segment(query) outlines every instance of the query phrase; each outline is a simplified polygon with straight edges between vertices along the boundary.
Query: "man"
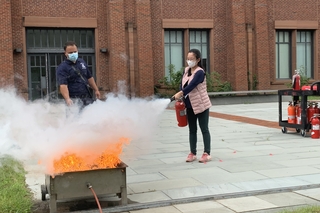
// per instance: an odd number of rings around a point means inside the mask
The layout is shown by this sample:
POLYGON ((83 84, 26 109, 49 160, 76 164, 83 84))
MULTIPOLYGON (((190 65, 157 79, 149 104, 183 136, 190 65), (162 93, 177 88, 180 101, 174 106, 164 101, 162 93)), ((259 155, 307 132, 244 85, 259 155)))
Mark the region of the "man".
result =
POLYGON ((66 59, 58 66, 57 71, 57 80, 59 85, 60 91, 65 100, 67 105, 70 106, 74 103, 72 99, 79 99, 84 107, 90 104, 94 101, 90 88, 94 91, 96 98, 100 99, 100 93, 93 77, 86 63, 82 58, 78 58, 78 49, 76 43, 72 41, 65 42, 64 52, 66 59))

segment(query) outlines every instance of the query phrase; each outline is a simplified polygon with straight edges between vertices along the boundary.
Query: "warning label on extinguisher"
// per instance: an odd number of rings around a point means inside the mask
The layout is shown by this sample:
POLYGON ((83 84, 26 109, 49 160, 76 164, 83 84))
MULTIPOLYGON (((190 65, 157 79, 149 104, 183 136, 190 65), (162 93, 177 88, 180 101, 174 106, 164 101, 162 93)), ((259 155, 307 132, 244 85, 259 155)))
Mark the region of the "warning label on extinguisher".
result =
POLYGON ((319 125, 312 125, 312 130, 319 130, 319 128, 320 130, 319 125))
POLYGON ((185 116, 186 114, 186 110, 181 110, 180 112, 180 116, 185 116))

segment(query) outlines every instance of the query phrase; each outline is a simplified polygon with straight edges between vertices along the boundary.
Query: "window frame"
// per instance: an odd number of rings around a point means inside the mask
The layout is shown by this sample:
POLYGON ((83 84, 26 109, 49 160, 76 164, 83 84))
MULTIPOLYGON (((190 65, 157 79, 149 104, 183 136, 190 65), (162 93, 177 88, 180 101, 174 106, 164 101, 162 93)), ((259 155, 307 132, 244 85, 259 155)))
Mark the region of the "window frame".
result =
MULTIPOLYGON (((198 32, 196 31, 204 32, 205 30, 206 36, 206 46, 207 56, 206 65, 204 68, 206 72, 210 73, 211 59, 210 47, 211 43, 211 31, 212 29, 207 28, 203 29, 193 28, 184 29, 178 28, 164 28, 163 31, 164 39, 163 37, 164 45, 164 55, 165 77, 170 77, 169 75, 168 66, 171 62, 171 60, 169 64, 166 63, 166 44, 167 46, 165 35, 166 37, 166 32, 170 32, 174 31, 176 32, 181 31, 182 33, 182 46, 181 44, 182 52, 184 54, 181 55, 182 67, 175 67, 176 72, 180 70, 181 68, 185 68, 187 66, 186 63, 186 55, 190 48, 190 43, 191 45, 190 38, 190 31, 198 32)), ((201 50, 200 49, 202 55, 202 48, 201 50)), ((203 44, 203 42, 200 43, 203 44)))

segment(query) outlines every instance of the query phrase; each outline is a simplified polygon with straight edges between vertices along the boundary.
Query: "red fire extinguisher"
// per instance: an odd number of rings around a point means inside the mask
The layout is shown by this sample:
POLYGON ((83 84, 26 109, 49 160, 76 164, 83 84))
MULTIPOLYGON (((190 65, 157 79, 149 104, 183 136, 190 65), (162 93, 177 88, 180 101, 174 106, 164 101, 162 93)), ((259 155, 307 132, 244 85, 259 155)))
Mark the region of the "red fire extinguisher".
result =
POLYGON ((311 120, 311 119, 315 113, 315 108, 313 107, 313 103, 309 103, 309 107, 307 109, 308 122, 312 121, 311 120))
POLYGON ((320 130, 319 132, 320 127, 319 129, 320 122, 319 117, 318 119, 319 114, 314 114, 313 117, 312 117, 310 122, 312 127, 311 134, 311 138, 314 139, 319 139, 320 137, 320 130))
POLYGON ((295 124, 296 122, 296 107, 292 105, 292 103, 290 100, 289 105, 287 110, 288 112, 288 123, 295 124))
POLYGON ((314 107, 315 111, 314 113, 316 114, 320 114, 320 110, 318 106, 318 103, 314 103, 314 107))
MULTIPOLYGON (((180 127, 184 127, 188 125, 186 109, 185 103, 184 103, 183 99, 180 99, 176 101, 175 105, 176 117, 178 122, 178 126, 180 127)), ((175 100, 173 96, 171 99, 171 101, 175 100)))
POLYGON ((298 70, 295 70, 295 74, 293 76, 292 80, 292 84, 293 90, 300 90, 300 75, 298 70))

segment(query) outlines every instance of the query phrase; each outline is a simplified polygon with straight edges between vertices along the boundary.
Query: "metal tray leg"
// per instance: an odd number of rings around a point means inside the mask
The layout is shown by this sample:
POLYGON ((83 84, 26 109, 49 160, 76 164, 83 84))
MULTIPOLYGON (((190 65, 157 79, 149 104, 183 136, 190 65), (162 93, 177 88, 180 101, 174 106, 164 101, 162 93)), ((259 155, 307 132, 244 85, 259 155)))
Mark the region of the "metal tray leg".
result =
POLYGON ((125 186, 121 186, 121 198, 120 205, 127 205, 128 201, 127 200, 127 188, 125 186))
POLYGON ((57 203, 56 194, 52 194, 54 195, 50 195, 49 205, 50 213, 57 213, 57 203))

